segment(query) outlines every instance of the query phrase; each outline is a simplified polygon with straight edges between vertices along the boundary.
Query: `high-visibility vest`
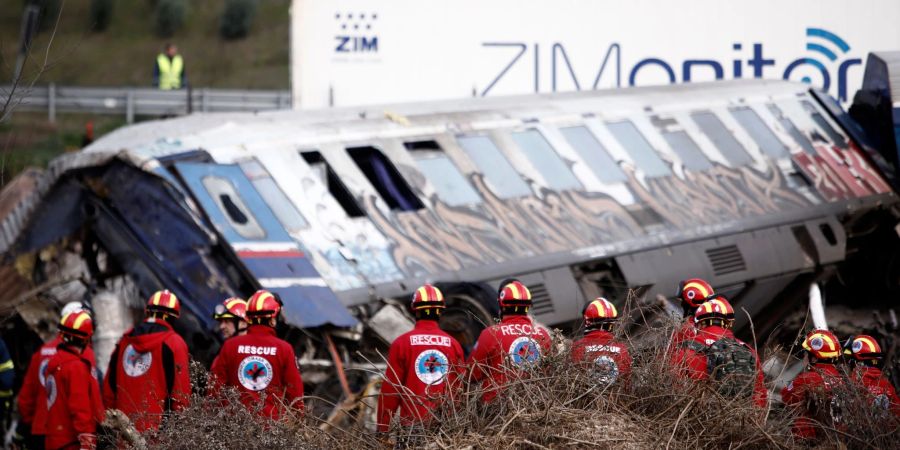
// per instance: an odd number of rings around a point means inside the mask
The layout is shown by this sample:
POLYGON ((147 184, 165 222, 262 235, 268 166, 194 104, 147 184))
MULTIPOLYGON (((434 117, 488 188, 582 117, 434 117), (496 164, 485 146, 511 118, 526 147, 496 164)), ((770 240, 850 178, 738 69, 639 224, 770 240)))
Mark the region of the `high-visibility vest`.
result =
POLYGON ((181 89, 181 78, 184 66, 182 57, 176 54, 171 60, 164 54, 159 54, 157 58, 157 63, 159 71, 159 89, 166 90, 177 89, 181 89))

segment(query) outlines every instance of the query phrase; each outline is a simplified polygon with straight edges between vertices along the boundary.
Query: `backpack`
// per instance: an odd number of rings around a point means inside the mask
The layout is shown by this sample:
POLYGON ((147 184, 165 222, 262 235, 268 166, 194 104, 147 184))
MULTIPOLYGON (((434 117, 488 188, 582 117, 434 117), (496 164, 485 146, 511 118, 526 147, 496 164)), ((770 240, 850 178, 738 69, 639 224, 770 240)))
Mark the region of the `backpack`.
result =
POLYGON ((722 337, 709 346, 705 346, 697 341, 686 341, 682 345, 707 358, 707 372, 712 380, 717 382, 718 392, 725 397, 738 398, 748 398, 752 396, 757 377, 756 368, 756 360, 750 348, 732 338, 722 337))

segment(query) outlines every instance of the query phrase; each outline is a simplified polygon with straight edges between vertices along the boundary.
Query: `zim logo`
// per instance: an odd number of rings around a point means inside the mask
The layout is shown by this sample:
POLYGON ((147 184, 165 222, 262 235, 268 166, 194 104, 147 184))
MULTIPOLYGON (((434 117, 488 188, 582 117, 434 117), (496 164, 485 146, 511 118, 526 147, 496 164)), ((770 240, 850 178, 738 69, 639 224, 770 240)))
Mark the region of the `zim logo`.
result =
POLYGON ((523 336, 514 340, 510 346, 508 351, 513 363, 517 366, 530 365, 536 363, 540 359, 541 355, 540 349, 536 341, 528 337, 523 336))
POLYGON ((266 389, 273 379, 273 371, 271 363, 265 358, 258 356, 248 356, 241 361, 238 370, 238 379, 241 385, 247 389, 253 391, 260 391, 266 389))
POLYGON ((375 23, 378 19, 378 13, 370 12, 348 12, 344 13, 340 12, 335 12, 335 21, 338 26, 338 31, 335 37, 335 53, 378 53, 378 36, 371 33, 375 23))
POLYGON ((125 373, 131 377, 138 377, 144 375, 150 368, 152 364, 152 354, 149 352, 145 353, 141 353, 134 349, 133 345, 129 344, 124 351, 124 357, 122 362, 125 373))
POLYGON ((439 385, 443 383, 448 371, 449 361, 446 355, 439 351, 434 349, 430 349, 419 354, 415 361, 415 372, 419 380, 428 385, 439 385))

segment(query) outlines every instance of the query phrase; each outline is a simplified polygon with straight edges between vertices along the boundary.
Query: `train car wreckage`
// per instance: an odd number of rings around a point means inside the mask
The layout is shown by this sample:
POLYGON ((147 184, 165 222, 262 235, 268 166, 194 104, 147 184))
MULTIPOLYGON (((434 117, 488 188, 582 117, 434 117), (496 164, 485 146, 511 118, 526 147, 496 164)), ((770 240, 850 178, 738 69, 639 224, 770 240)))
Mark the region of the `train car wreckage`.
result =
POLYGON ((495 313, 495 282, 513 275, 532 287, 536 300, 534 315, 545 324, 571 327, 586 302, 600 293, 622 301, 627 288, 640 287, 645 295, 668 294, 679 278, 702 275, 731 295, 738 307, 757 319, 757 332, 773 329, 782 314, 803 297, 810 282, 827 276, 870 241, 874 229, 891 231, 898 218, 897 200, 878 153, 862 145, 844 128, 840 109, 825 94, 788 82, 740 81, 734 82, 364 108, 257 114, 205 114, 135 125, 114 132, 79 152, 56 158, 45 171, 29 170, 8 185, 0 198, 0 251, 5 257, 0 276, 9 288, 2 313, 46 339, 54 330, 57 307, 72 300, 87 300, 97 314, 96 352, 103 368, 119 335, 139 317, 145 296, 168 287, 182 299, 186 313, 175 323, 197 359, 209 363, 219 344, 212 315, 215 304, 230 296, 247 296, 260 287, 279 293, 284 302, 283 337, 296 345, 304 378, 316 396, 351 399, 370 388, 383 360, 378 352, 413 324, 405 311, 406 296, 424 281, 441 283, 451 306, 441 323, 469 349, 480 331, 495 313))

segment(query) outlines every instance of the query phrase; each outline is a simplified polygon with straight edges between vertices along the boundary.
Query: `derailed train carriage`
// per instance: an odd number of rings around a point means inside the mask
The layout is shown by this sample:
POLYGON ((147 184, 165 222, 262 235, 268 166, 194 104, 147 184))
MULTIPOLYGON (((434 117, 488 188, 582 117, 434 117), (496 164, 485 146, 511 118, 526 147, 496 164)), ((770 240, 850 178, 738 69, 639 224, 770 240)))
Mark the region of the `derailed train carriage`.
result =
MULTIPOLYGON (((897 201, 880 154, 861 144, 852 125, 830 97, 799 83, 754 80, 690 85, 326 110, 248 114, 202 114, 129 126, 109 134, 82 151, 55 159, 44 173, 25 176, 35 187, 15 199, 3 224, 0 248, 8 258, 4 276, 34 288, 17 296, 14 306, 25 323, 42 330, 44 303, 28 300, 36 297, 61 303, 67 296, 92 298, 100 326, 99 339, 114 339, 138 314, 142 298, 165 286, 182 298, 187 312, 177 325, 196 356, 207 360, 217 349, 212 308, 227 296, 247 296, 260 287, 279 293, 285 303, 286 338, 297 344, 307 383, 325 381, 335 361, 350 365, 365 363, 356 351, 382 347, 412 324, 402 311, 410 293, 422 282, 439 282, 451 305, 441 325, 459 337, 467 351, 496 311, 494 286, 503 278, 515 276, 532 288, 535 318, 548 325, 572 327, 586 302, 600 294, 621 302, 629 288, 640 288, 643 296, 671 295, 678 280, 700 275, 731 296, 737 309, 745 309, 739 327, 752 315, 757 334, 771 329, 805 294, 810 282, 830 277, 850 258, 878 261, 896 251, 897 201)), ((881 278, 891 267, 869 265, 852 279, 881 278)), ((98 345, 98 356, 112 349, 106 341, 98 345)))

